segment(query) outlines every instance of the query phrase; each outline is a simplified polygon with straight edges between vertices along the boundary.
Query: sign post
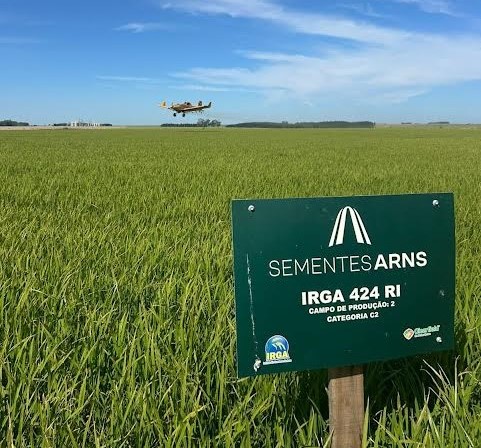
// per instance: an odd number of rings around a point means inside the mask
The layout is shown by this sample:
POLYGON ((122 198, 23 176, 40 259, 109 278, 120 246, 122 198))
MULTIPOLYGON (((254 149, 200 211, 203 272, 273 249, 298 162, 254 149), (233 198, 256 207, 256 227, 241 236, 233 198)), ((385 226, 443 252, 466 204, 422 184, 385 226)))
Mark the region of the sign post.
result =
POLYGON ((329 387, 328 385, 329 403, 329 423, 332 440, 331 448, 356 448, 361 447, 362 437, 362 429, 364 418, 364 390, 363 371, 362 366, 353 366, 349 367, 332 368, 328 369, 329 387))
POLYGON ((355 447, 354 440, 360 440, 364 409, 362 367, 355 367, 366 363, 452 349, 454 345, 455 244, 453 195, 448 193, 402 195, 285 199, 234 200, 232 205, 237 341, 237 370, 240 377, 324 368, 329 368, 330 420, 334 446, 355 447), (349 432, 354 442, 342 442, 349 432))

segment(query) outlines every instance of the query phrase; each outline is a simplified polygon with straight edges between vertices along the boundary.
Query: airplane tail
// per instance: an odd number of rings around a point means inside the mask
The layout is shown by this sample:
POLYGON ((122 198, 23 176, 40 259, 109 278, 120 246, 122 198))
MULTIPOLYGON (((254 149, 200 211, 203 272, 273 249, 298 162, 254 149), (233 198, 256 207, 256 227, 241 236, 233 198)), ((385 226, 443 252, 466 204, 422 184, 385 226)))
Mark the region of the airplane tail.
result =
POLYGON ((210 108, 212 103, 213 102, 209 102, 207 106, 206 104, 206 108, 210 108))

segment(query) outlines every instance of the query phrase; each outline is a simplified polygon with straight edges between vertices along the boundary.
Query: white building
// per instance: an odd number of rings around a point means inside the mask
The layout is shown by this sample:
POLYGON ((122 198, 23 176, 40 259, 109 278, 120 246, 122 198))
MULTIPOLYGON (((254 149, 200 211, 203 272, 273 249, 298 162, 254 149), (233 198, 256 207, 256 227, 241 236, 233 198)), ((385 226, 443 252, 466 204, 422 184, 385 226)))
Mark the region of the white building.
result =
POLYGON ((71 121, 70 124, 71 127, 100 127, 100 123, 94 122, 86 122, 81 120, 77 120, 75 121, 71 121))

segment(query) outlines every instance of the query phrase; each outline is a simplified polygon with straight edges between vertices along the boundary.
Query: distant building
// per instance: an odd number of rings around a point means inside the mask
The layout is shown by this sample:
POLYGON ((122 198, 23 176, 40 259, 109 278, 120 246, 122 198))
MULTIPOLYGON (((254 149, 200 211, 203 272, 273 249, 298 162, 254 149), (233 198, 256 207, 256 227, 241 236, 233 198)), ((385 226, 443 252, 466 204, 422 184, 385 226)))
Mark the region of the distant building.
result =
POLYGON ((100 127, 100 123, 94 122, 86 122, 81 120, 77 120, 75 121, 71 121, 70 123, 70 127, 100 127))

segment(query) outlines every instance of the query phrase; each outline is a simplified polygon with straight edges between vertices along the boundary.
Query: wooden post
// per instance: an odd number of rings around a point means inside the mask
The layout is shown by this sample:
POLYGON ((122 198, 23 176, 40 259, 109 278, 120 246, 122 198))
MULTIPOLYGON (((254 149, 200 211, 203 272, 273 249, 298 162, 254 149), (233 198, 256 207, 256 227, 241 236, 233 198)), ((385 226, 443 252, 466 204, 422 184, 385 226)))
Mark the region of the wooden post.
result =
POLYGON ((351 366, 347 367, 335 368, 328 369, 329 384, 328 388, 329 402, 329 418, 330 432, 332 435, 332 441, 331 448, 360 448, 362 441, 362 431, 364 416, 364 391, 363 370, 362 366, 351 366))

